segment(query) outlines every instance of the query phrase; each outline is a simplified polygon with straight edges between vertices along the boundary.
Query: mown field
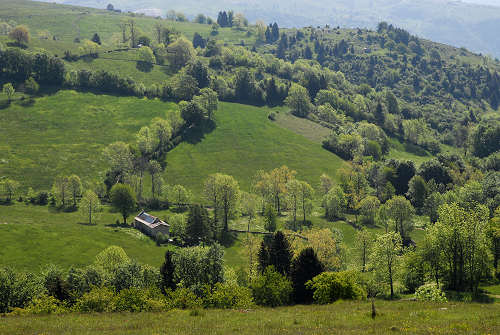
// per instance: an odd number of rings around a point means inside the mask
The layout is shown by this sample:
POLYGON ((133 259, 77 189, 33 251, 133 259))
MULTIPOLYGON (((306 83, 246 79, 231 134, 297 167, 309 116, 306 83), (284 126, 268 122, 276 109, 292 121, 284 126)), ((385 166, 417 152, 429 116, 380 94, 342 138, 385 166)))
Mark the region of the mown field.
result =
POLYGON ((498 334, 500 330, 498 319, 500 304, 477 304, 451 303, 443 304, 402 301, 390 302, 377 300, 376 305, 379 315, 373 320, 370 316, 371 306, 369 302, 338 302, 332 305, 320 306, 315 305, 286 307, 272 309, 266 308, 258 308, 254 310, 202 310, 195 313, 185 310, 174 310, 164 313, 77 314, 21 317, 13 316, 2 318, 0 325, 0 334, 103 334, 107 335, 120 334, 236 334, 399 334, 498 334))

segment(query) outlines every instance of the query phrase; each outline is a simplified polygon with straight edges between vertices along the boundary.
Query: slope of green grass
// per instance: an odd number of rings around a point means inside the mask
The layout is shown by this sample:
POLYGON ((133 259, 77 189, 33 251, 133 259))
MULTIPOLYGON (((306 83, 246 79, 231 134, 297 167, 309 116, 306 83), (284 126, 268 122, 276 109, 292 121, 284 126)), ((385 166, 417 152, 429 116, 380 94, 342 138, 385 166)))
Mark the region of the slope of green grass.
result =
POLYGON ((234 176, 239 182, 243 189, 250 190, 255 175, 258 170, 270 170, 285 165, 298 172, 297 178, 308 182, 314 187, 319 186, 319 178, 323 172, 334 177, 338 168, 345 164, 339 157, 325 150, 318 144, 288 130, 280 127, 267 119, 270 109, 230 103, 221 103, 216 116, 217 126, 212 132, 208 133, 199 141, 184 142, 170 152, 167 158, 167 167, 165 175, 165 179, 169 184, 178 183, 185 185, 197 196, 201 195, 204 180, 208 175, 218 172, 224 173, 234 176))
POLYGON ((78 314, 43 316, 10 316, 2 319, 0 326, 0 334, 16 335, 21 334, 128 334, 300 334, 386 334, 394 333, 417 334, 498 334, 500 330, 498 319, 500 304, 468 304, 462 303, 444 304, 403 301, 376 301, 378 316, 373 320, 370 316, 371 306, 369 301, 343 302, 322 306, 315 305, 272 308, 259 308, 251 310, 204 310, 197 314, 181 310, 173 310, 166 313, 146 313, 78 314))
POLYGON ((34 99, 33 103, 17 101, 4 109, 0 109, 0 131, 2 138, 0 145, 0 176, 7 176, 22 182, 23 188, 33 187, 35 190, 48 189, 57 175, 75 173, 87 181, 103 178, 98 174, 107 168, 102 158, 102 149, 110 143, 117 141, 132 142, 137 131, 156 117, 165 117, 166 113, 176 107, 174 103, 166 103, 156 100, 139 99, 132 97, 120 97, 70 91, 60 91, 55 94, 34 99))
MULTIPOLYGON (((143 263, 159 267, 164 257, 165 247, 159 247, 148 237, 132 228, 112 227, 118 218, 121 222, 119 213, 110 213, 106 207, 97 226, 90 226, 78 223, 83 221, 78 212, 72 213, 64 213, 54 212, 46 206, 31 206, 17 203, 10 206, 0 206, 0 266, 11 266, 17 269, 38 272, 43 265, 54 264, 66 269, 72 266, 85 266, 91 264, 94 260, 96 255, 110 245, 116 245, 122 247, 131 258, 143 263)), ((165 215, 165 213, 154 213, 158 215, 165 215)))

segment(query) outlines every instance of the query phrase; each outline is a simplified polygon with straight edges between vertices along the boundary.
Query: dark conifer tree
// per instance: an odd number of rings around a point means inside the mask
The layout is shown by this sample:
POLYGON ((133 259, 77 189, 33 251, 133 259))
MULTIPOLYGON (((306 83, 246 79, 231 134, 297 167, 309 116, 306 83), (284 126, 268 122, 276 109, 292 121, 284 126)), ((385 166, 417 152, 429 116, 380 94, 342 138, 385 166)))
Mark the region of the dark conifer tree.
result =
POLYGON ((313 291, 305 287, 305 283, 312 279, 324 271, 324 266, 318 259, 313 249, 311 248, 305 248, 293 261, 291 272, 291 276, 294 292, 294 299, 296 303, 311 303, 313 300, 313 291))
POLYGON ((175 290, 176 286, 174 279, 174 273, 175 267, 173 261, 173 252, 169 250, 165 253, 165 260, 160 269, 161 281, 161 289, 164 295, 167 289, 175 290))
POLYGON ((200 205, 196 204, 196 205, 191 206, 188 217, 186 229, 186 234, 188 237, 188 242, 192 245, 196 245, 203 241, 205 241, 209 235, 208 219, 208 215, 207 210, 200 205))
POLYGON ((95 33, 92 38, 92 40, 91 38, 92 42, 97 43, 99 45, 101 45, 101 41, 100 36, 96 33, 95 33))
POLYGON ((270 265, 274 265, 277 271, 284 275, 289 275, 292 257, 292 252, 288 240, 284 234, 280 230, 274 234, 271 246, 269 251, 270 257, 270 265))

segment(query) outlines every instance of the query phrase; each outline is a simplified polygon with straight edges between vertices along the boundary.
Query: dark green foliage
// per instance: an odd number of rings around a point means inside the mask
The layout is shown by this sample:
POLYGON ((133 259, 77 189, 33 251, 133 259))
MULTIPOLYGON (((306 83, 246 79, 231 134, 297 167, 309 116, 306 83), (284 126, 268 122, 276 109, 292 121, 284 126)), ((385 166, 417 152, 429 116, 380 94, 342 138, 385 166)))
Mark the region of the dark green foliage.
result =
POLYGON ((318 259, 313 249, 311 248, 306 248, 293 260, 290 277, 291 277, 294 293, 294 301, 300 304, 313 302, 313 291, 305 287, 305 284, 324 271, 324 266, 318 259))
POLYGON ((275 270, 273 266, 269 266, 265 270, 262 275, 256 278, 251 284, 252 293, 255 301, 258 305, 274 307, 290 304, 293 291, 292 284, 288 278, 275 270))
POLYGON ((92 38, 91 41, 98 44, 99 45, 101 45, 101 41, 100 36, 96 33, 95 33, 92 38))
POLYGON ((428 183, 431 179, 435 181, 435 183, 440 184, 447 185, 452 182, 452 179, 449 172, 447 168, 443 166, 443 164, 436 159, 432 159, 423 163, 420 167, 418 172, 428 183))
POLYGON ((475 156, 482 158, 488 156, 493 153, 500 150, 500 124, 481 124, 473 134, 472 137, 472 145, 473 151, 475 156))
POLYGON ((116 184, 111 188, 110 195, 111 205, 122 215, 125 225, 127 218, 132 212, 136 210, 136 199, 135 194, 130 186, 125 184, 116 184))
POLYGON ((408 185, 410 180, 412 179, 416 172, 415 166, 413 161, 401 161, 392 159, 387 162, 387 166, 393 170, 392 174, 387 175, 387 179, 394 187, 396 191, 396 195, 405 195, 408 191, 408 185))
POLYGON ((210 77, 209 75, 207 66, 202 62, 199 60, 197 60, 193 62, 189 64, 188 64, 186 73, 196 79, 199 88, 204 88, 209 86, 210 82, 210 77))
POLYGON ((276 271, 284 275, 288 275, 290 273, 290 269, 292 257, 292 253, 290 247, 290 245, 285 235, 281 231, 277 231, 271 238, 268 237, 264 239, 261 245, 258 256, 259 260, 259 268, 262 272, 269 266, 271 265, 275 267, 276 271))
POLYGON ((173 257, 173 252, 169 250, 165 253, 165 260, 160 269, 161 283, 161 288, 163 293, 165 293, 167 289, 175 290, 176 285, 174 281, 174 274, 175 268, 172 257, 173 257))
POLYGON ((188 242, 192 245, 196 245, 200 243, 208 240, 212 234, 210 233, 209 228, 209 219, 207 210, 201 206, 196 204, 191 206, 189 212, 187 221, 186 232, 188 242))
POLYGON ((198 47, 203 49, 207 46, 207 42, 199 33, 195 32, 194 34, 192 43, 194 48, 198 48, 198 47))

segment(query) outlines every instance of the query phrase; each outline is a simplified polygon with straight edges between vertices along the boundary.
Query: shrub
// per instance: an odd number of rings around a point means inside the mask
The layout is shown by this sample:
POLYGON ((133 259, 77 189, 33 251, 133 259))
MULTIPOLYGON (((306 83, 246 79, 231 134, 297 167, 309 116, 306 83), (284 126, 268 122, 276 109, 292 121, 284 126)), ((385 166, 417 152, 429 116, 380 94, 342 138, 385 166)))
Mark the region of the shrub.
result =
POLYGON ((421 286, 417 289, 415 293, 415 297, 417 301, 422 301, 443 302, 447 302, 447 299, 444 293, 435 283, 430 283, 432 284, 425 284, 421 286))
POLYGON ((122 290, 117 295, 115 301, 115 305, 114 310, 118 312, 122 312, 126 311, 133 312, 138 312, 146 310, 147 305, 147 297, 144 293, 144 290, 139 289, 134 287, 122 290))
POLYGON ((345 271, 343 272, 325 272, 315 277, 310 281, 306 283, 306 287, 314 290, 313 297, 314 301, 319 304, 326 304, 334 302, 339 299, 360 299, 366 295, 361 287, 356 281, 356 277, 353 272, 345 271))
POLYGON ((258 305, 275 307, 289 304, 291 301, 291 296, 293 291, 292 284, 289 279, 277 272, 273 266, 269 266, 265 270, 263 274, 255 279, 251 284, 252 294, 255 301, 258 305))
POLYGON ((202 307, 202 300, 195 295, 190 289, 186 288, 178 288, 173 291, 168 289, 166 293, 167 301, 166 305, 170 308, 187 309, 194 309, 202 307))
POLYGON ((84 294, 80 299, 78 299, 74 307, 75 311, 82 312, 110 312, 114 310, 114 302, 115 296, 114 292, 110 289, 106 287, 96 287, 89 292, 84 294))
POLYGON ((33 299, 29 306, 25 309, 26 313, 31 314, 59 314, 67 312, 67 310, 57 299, 52 296, 45 295, 41 295, 40 297, 33 299))
POLYGON ((204 302, 205 307, 210 307, 224 309, 229 309, 233 308, 240 309, 247 309, 253 306, 254 304, 252 296, 252 292, 249 288, 243 287, 233 284, 227 284, 217 283, 211 292, 208 289, 205 297, 204 302))

